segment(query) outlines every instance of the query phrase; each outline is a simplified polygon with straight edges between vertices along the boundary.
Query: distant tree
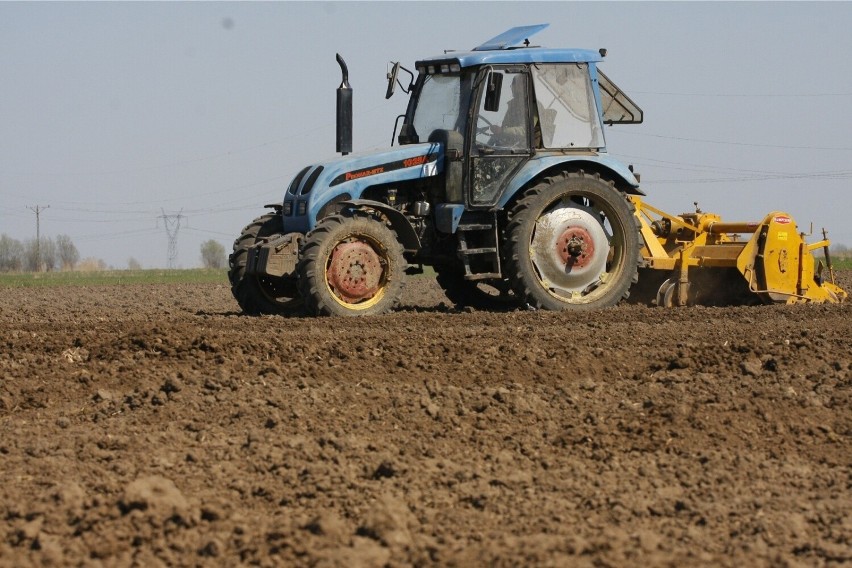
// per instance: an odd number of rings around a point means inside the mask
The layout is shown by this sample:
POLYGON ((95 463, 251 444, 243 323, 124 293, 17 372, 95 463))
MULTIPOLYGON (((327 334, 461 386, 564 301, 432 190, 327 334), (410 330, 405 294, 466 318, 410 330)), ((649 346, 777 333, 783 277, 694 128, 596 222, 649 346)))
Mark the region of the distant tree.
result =
POLYGON ((23 242, 22 269, 27 272, 34 272, 39 270, 39 262, 40 250, 38 249, 36 239, 29 239, 23 242))
POLYGON ((24 249, 22 244, 17 240, 10 237, 4 233, 0 237, 0 272, 19 271, 22 269, 23 261, 23 255, 24 249))
POLYGON ((80 257, 78 250, 68 235, 61 234, 56 237, 56 253, 62 270, 73 270, 80 257))
POLYGON ((23 267, 25 271, 33 272, 52 271, 57 267, 57 248, 55 242, 50 237, 42 237, 40 240, 30 239, 24 242, 23 261, 23 267))
POLYGON ((77 267, 79 271, 86 272, 91 272, 105 270, 107 267, 106 263, 101 259, 99 259, 92 257, 88 257, 83 259, 78 263, 77 267))
POLYGON ((206 268, 218 269, 224 267, 226 263, 225 249, 223 245, 211 239, 201 244, 201 258, 203 267, 206 268))
POLYGON ((834 256, 842 258, 846 258, 852 256, 852 250, 844 244, 832 244, 830 248, 830 254, 834 256))
POLYGON ((135 258, 131 257, 128 261, 128 269, 131 270, 139 270, 141 269, 141 265, 135 258))
POLYGON ((53 271, 57 269, 58 265, 58 251, 55 240, 49 237, 47 238, 42 238, 41 248, 42 262, 45 271, 53 271))

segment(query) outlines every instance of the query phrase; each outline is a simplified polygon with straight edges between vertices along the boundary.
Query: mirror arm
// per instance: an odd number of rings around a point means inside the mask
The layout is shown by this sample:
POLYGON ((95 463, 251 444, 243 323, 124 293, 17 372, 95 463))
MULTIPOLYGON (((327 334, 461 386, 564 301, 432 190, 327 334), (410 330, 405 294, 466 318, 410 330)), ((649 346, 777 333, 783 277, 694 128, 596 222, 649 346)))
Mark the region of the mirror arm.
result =
POLYGON ((393 130, 391 142, 391 148, 394 144, 394 141, 396 137, 396 135, 399 119, 405 117, 405 114, 401 114, 396 117, 393 130))
POLYGON ((410 78, 408 88, 404 87, 399 79, 397 79, 398 83, 400 87, 406 94, 410 93, 414 86, 415 80, 415 75, 409 70, 403 66, 399 66, 402 70, 409 74, 410 78))

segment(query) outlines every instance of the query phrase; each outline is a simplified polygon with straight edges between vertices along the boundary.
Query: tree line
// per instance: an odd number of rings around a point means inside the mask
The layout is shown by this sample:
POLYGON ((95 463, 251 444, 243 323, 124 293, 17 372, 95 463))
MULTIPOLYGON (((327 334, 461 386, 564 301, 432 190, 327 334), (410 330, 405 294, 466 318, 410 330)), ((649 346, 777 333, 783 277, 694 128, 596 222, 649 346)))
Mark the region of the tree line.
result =
POLYGON ((34 272, 64 270, 73 270, 76 266, 80 259, 79 253, 71 238, 67 235, 59 235, 55 238, 49 237, 33 238, 22 242, 3 233, 0 237, 0 272, 34 272))
MULTIPOLYGON (((85 270, 102 270, 108 268, 102 260, 92 258, 84 259, 81 263, 79 251, 69 236, 62 234, 55 237, 42 237, 38 240, 34 238, 22 241, 13 238, 4 233, 0 237, 0 272, 46 272, 62 270, 67 271, 78 269, 85 270)), ((227 258, 224 246, 213 240, 203 242, 200 248, 202 267, 219 269, 227 266, 227 258)), ((128 262, 128 268, 139 270, 142 266, 132 257, 128 262)))
POLYGON ((830 254, 836 257, 845 259, 852 258, 852 248, 848 247, 843 244, 832 244, 830 248, 830 254))

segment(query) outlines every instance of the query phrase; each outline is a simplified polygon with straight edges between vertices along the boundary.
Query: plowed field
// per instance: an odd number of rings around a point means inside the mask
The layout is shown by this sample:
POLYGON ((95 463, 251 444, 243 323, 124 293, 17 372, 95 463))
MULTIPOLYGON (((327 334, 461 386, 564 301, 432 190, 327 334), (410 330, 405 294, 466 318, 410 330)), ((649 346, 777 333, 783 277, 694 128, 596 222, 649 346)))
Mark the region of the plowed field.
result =
MULTIPOLYGON (((626 566, 630 565, 821 566, 852 562, 852 309, 849 305, 658 309, 628 305, 593 313, 456 311, 429 278, 412 278, 402 307, 390 315, 360 319, 242 317, 226 285, 170 285, 0 289, 0 566, 626 566)), ((843 272, 841 284, 852 289, 852 272, 843 272)))

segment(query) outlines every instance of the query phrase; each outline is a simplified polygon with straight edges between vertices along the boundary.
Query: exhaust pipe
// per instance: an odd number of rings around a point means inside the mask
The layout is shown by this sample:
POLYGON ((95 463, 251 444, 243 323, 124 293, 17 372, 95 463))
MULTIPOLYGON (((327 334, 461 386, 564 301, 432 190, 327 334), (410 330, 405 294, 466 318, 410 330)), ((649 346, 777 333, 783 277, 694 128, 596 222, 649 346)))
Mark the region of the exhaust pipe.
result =
POLYGON ((337 121, 336 142, 336 151, 341 153, 344 156, 352 152, 352 139, 353 121, 352 102, 353 92, 348 80, 348 69, 343 59, 340 54, 336 54, 336 59, 341 68, 342 76, 342 82, 337 91, 337 109, 336 117, 337 121))

